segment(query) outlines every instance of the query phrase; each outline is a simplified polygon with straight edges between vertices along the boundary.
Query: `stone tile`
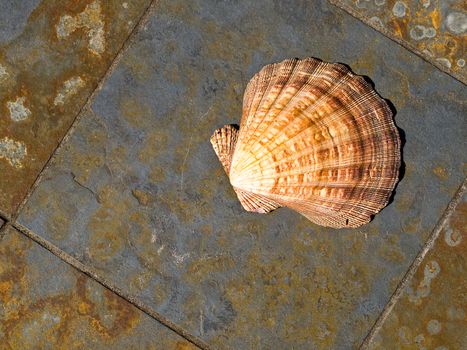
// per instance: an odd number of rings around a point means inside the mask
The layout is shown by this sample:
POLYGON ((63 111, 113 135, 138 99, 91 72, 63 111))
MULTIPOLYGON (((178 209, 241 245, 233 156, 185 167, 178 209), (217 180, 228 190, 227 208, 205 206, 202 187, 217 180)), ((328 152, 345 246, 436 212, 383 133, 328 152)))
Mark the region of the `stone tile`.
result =
POLYGON ((150 0, 139 0, 133 1, 113 0, 109 1, 95 0, 76 1, 72 0, 39 0, 14 1, 0 0, 0 175, 0 212, 5 216, 12 216, 28 190, 68 129, 86 100, 106 71, 116 54, 147 7, 150 0))
POLYGON ((462 85, 411 53, 325 1, 301 2, 244 1, 221 3, 214 1, 161 1, 153 16, 113 73, 92 105, 94 111, 82 119, 49 169, 19 218, 20 222, 52 242, 140 300, 217 348, 305 348, 340 349, 358 345, 366 335, 463 179, 462 161, 466 159, 458 142, 465 137, 462 103, 467 95, 462 85), (357 72, 371 77, 382 96, 391 100, 397 110, 396 122, 405 132, 407 141, 404 147, 405 173, 392 203, 369 224, 357 230, 335 230, 318 227, 285 207, 265 216, 243 211, 208 141, 214 129, 225 124, 239 122, 243 90, 249 78, 265 64, 293 57, 316 56, 329 61, 346 62, 357 72))
POLYGON ((14 229, 10 225, 0 243, 0 327, 1 349, 143 349, 195 349, 196 347, 138 309, 46 250, 14 229))
POLYGON ((415 275, 406 288, 403 295, 394 308, 374 339, 371 348, 376 349, 435 349, 439 350, 448 349, 463 349, 467 343, 467 281, 465 277, 467 273, 467 195, 463 195, 463 201, 459 203, 451 218, 443 228, 433 248, 426 256, 415 275))
POLYGON ((463 82, 467 84, 467 70, 465 53, 467 26, 467 13, 464 0, 422 0, 418 1, 404 0, 328 0, 332 3, 344 9, 364 22, 410 49, 463 82))

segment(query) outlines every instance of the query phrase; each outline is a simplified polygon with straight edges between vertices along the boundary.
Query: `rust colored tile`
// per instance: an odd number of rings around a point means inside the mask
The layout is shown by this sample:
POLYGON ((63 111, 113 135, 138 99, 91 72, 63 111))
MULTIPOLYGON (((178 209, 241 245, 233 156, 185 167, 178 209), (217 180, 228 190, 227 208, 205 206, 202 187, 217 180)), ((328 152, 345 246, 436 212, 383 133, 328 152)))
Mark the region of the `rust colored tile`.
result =
POLYGON ((124 1, 120 0, 105 1, 99 0, 76 1, 72 0, 58 1, 54 0, 30 1, 1 2, 0 53, 0 212, 7 216, 11 216, 68 129, 89 95, 93 91, 131 31, 149 4, 149 0, 124 1))
POLYGON ((413 278, 409 283, 392 311, 375 337, 370 348, 375 349, 435 349, 439 350, 452 349, 464 349, 467 343, 467 207, 467 194, 458 205, 451 217, 443 228, 432 249, 426 256, 413 278))
POLYGON ((0 327, 1 349, 126 349, 149 349, 188 350, 197 348, 126 301, 75 269, 14 229, 9 227, 0 243, 0 327))
POLYGON ((466 49, 467 39, 467 6, 465 1, 461 0, 377 0, 328 0, 332 3, 344 9, 364 22, 408 48, 432 63, 442 70, 454 76, 463 82, 467 83, 466 49))

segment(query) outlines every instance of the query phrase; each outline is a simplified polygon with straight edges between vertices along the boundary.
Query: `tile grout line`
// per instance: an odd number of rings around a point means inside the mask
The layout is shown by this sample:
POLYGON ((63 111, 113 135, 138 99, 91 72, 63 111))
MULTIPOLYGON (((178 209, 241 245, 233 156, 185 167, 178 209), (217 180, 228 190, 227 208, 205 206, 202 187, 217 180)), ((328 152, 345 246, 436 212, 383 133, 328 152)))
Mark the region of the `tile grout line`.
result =
POLYGON ((411 44, 403 40, 396 37, 383 27, 377 27, 370 24, 366 17, 360 18, 360 15, 352 8, 344 4, 342 4, 337 0, 328 0, 332 5, 344 11, 349 14, 353 17, 389 39, 393 41, 406 49, 417 56, 421 58, 428 63, 441 71, 446 74, 465 85, 467 85, 467 81, 463 81, 464 77, 459 73, 454 72, 445 66, 440 63, 435 62, 431 61, 430 57, 422 52, 411 44))
POLYGON ((136 24, 118 50, 114 58, 107 69, 98 82, 95 88, 87 98, 85 102, 76 114, 76 116, 65 134, 51 154, 49 158, 42 168, 35 180, 27 192, 20 204, 11 216, 10 221, 15 223, 19 214, 26 204, 29 198, 40 182, 45 172, 49 167, 58 153, 72 134, 74 130, 86 111, 88 111, 95 97, 100 91, 108 78, 112 73, 120 61, 123 55, 131 44, 136 36, 148 21, 155 8, 159 1, 160 0, 152 0, 146 8, 136 24))
POLYGON ((153 310, 148 306, 138 300, 133 296, 114 285, 98 275, 93 269, 84 264, 69 254, 61 250, 61 249, 26 227, 18 223, 11 224, 5 226, 5 227, 10 225, 28 238, 32 240, 57 257, 74 268, 83 273, 124 300, 174 332, 199 348, 203 350, 213 350, 210 346, 202 340, 188 332, 184 329, 161 314, 153 310))
POLYGON ((377 319, 362 343, 359 348, 361 350, 367 350, 372 342, 376 334, 381 328, 393 309, 397 302, 403 294, 406 286, 410 282, 423 261, 428 252, 433 248, 435 242, 438 238, 447 221, 451 216, 459 203, 461 202, 463 195, 467 193, 467 178, 465 178, 463 182, 449 203, 427 240, 418 254, 401 280, 377 319))

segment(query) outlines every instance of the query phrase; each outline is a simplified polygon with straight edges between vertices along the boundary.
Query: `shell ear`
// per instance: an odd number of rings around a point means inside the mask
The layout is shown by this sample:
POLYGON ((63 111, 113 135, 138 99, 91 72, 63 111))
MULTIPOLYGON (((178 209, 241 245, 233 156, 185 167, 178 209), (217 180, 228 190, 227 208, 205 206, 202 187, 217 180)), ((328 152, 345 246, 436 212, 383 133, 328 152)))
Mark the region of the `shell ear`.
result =
MULTIPOLYGON (((230 167, 239 132, 237 126, 233 125, 225 125, 224 127, 217 129, 211 137, 210 141, 217 156, 228 176, 230 175, 230 167)), ((246 192, 234 187, 236 194, 244 209, 251 212, 263 213, 267 213, 280 207, 281 205, 266 197, 256 194, 246 192)))
POLYGON ((223 166, 226 173, 229 177, 231 162, 235 147, 238 137, 238 128, 234 125, 225 125, 225 126, 216 130, 211 137, 210 141, 217 156, 219 160, 223 166))

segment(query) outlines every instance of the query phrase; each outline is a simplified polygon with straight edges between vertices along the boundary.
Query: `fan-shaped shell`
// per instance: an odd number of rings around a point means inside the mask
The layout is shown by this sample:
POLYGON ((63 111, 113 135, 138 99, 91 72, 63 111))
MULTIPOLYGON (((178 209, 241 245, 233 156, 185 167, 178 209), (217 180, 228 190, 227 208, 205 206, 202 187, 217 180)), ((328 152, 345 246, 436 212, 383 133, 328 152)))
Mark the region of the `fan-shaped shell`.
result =
POLYGON ((312 58, 302 59, 290 59, 266 66, 250 80, 244 95, 243 110, 239 131, 228 125, 215 131, 211 142, 228 175, 241 203, 246 210, 265 213, 282 206, 288 207, 298 212, 317 224, 338 228, 345 227, 357 227, 370 221, 371 217, 386 205, 397 182, 400 163, 400 139, 392 118, 392 113, 387 104, 362 77, 356 75, 343 65, 328 63, 312 58))

